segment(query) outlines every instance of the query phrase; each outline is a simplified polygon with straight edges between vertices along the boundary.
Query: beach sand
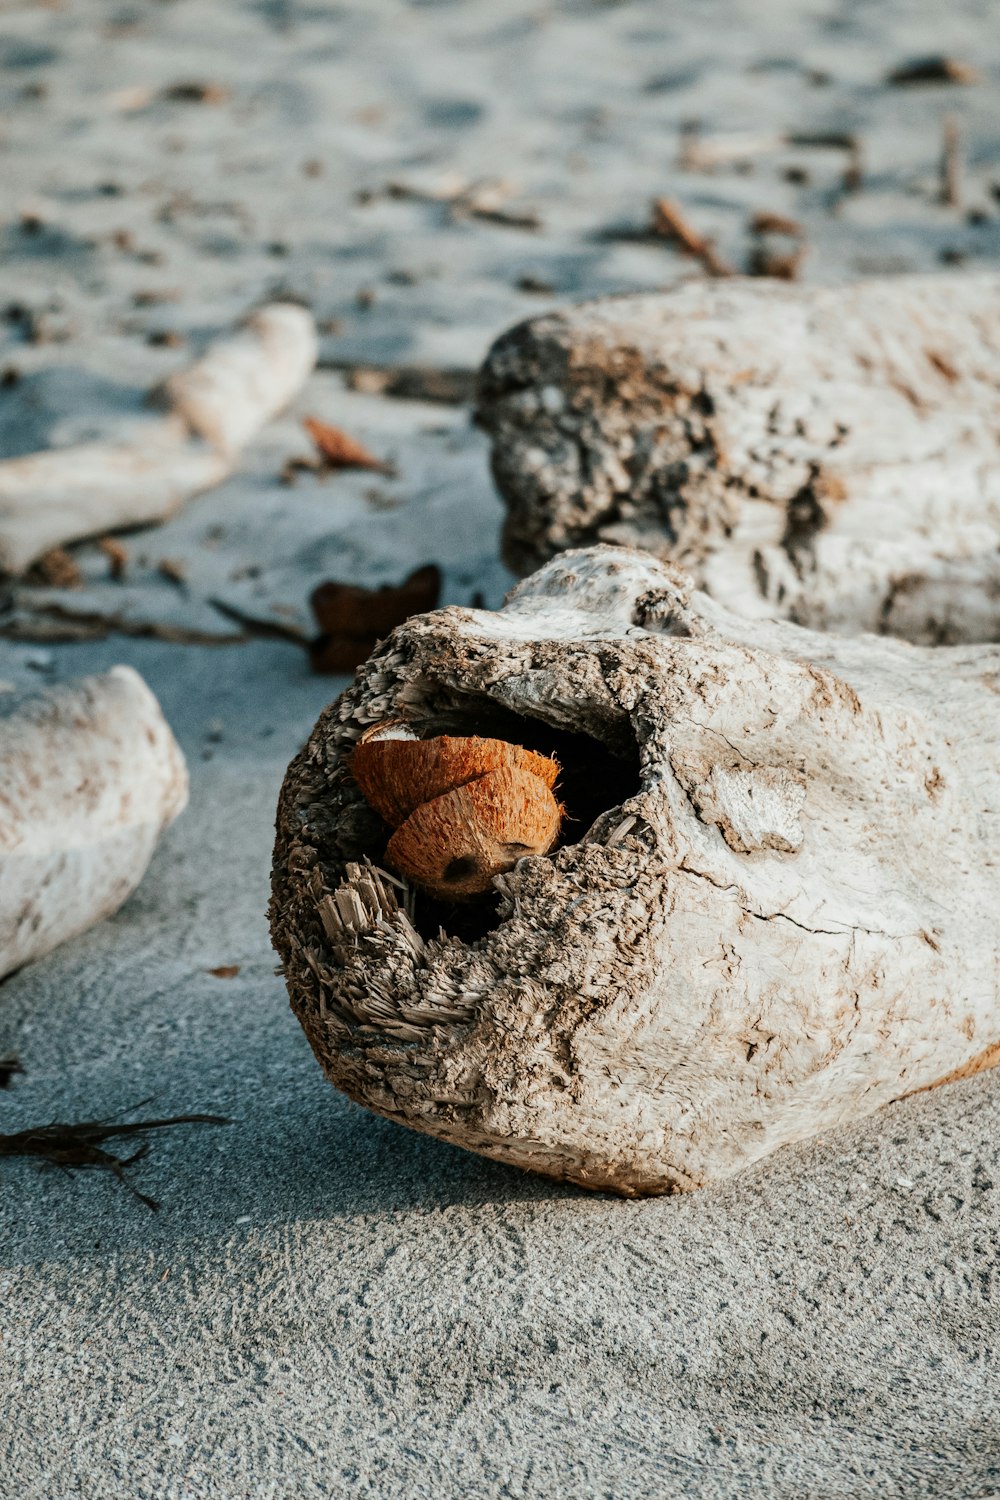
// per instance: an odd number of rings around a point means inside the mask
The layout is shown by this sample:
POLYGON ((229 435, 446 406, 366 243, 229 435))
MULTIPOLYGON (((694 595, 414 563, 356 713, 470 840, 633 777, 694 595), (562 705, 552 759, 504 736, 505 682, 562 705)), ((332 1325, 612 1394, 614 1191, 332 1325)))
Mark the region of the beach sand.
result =
POLYGON ((488 1163, 370 1116, 329 1089, 288 1007, 265 922, 273 810, 285 766, 344 679, 312 677, 300 646, 260 632, 309 629, 308 593, 323 578, 385 583, 428 561, 444 568, 444 603, 499 602, 511 580, 496 557, 500 509, 468 403, 404 400, 351 388, 351 366, 413 366, 469 374, 510 322, 578 297, 672 285, 701 267, 642 234, 654 195, 671 195, 735 268, 747 264, 754 212, 790 214, 805 230, 804 280, 995 264, 1000 247, 1000 33, 986 5, 802 3, 468 3, 70 0, 0 6, 0 456, 121 433, 142 420, 144 393, 267 296, 307 300, 321 328, 321 367, 295 406, 248 448, 234 477, 165 526, 129 536, 127 578, 116 584, 98 547, 76 548, 83 588, 13 590, 0 617, 0 680, 22 687, 131 662, 157 693, 192 767, 192 806, 165 837, 144 884, 118 915, 0 986, 0 1054, 17 1053, 25 1069, 0 1094, 0 1130, 120 1114, 221 1113, 234 1123, 161 1132, 128 1178, 162 1204, 155 1215, 109 1175, 3 1162, 0 1181, 0 1495, 15 1500, 372 1496, 980 1497, 999 1493, 1000 1074, 909 1100, 693 1197, 629 1203, 568 1189, 488 1163), (288 458, 309 451, 302 416, 335 422, 393 464, 395 473, 279 476, 288 458), (941 52, 981 69, 978 85, 886 86, 890 69, 941 52), (947 115, 959 121, 963 163, 960 205, 939 202, 942 129, 947 115), (711 172, 678 162, 683 126, 695 119, 701 145, 730 155, 711 172), (789 144, 789 137, 857 136, 861 191, 845 147, 789 144))

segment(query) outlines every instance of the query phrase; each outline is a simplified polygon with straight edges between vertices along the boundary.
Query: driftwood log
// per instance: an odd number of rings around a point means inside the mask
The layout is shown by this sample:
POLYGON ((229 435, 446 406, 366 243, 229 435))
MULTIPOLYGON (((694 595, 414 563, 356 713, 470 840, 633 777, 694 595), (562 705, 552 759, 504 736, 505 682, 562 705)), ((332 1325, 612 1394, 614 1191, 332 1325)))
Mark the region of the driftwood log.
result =
POLYGON ((200 361, 165 382, 166 413, 142 423, 129 443, 96 443, 38 453, 0 463, 0 572, 19 575, 50 548, 110 530, 165 520, 193 495, 220 483, 232 470, 242 446, 296 395, 315 365, 317 345, 312 315, 295 304, 275 304, 259 309, 240 332, 211 346, 200 361))
POLYGON ((705 591, 749 616, 783 616, 818 630, 889 633, 926 644, 1000 638, 1000 276, 944 274, 817 289, 734 281, 690 284, 664 294, 601 300, 525 322, 501 336, 489 353, 480 376, 479 417, 492 437, 492 470, 507 506, 504 556, 522 574, 564 549, 601 541, 638 546, 683 567, 705 591))
POLYGON ((0 697, 0 977, 45 954, 117 910, 140 882, 162 830, 185 808, 188 786, 185 761, 150 689, 133 669, 119 665, 103 675, 81 679, 22 699, 0 697))
POLYGON ((375 651, 353 685, 326 710, 286 777, 278 811, 271 920, 293 1008, 330 1079, 350 1096, 391 1119, 501 1160, 591 1187, 631 1194, 686 1190, 727 1175, 774 1150, 1000 1060, 1000 647, 919 648, 896 640, 851 640, 731 614, 646 553, 603 547, 565 554, 518 587, 499 614, 453 607, 409 620, 375 651), (562 846, 496 877, 493 897, 451 906, 414 891, 383 868, 390 828, 370 809, 349 770, 352 749, 370 725, 401 719, 416 736, 488 735, 556 757, 563 770, 555 791, 567 808, 562 846))

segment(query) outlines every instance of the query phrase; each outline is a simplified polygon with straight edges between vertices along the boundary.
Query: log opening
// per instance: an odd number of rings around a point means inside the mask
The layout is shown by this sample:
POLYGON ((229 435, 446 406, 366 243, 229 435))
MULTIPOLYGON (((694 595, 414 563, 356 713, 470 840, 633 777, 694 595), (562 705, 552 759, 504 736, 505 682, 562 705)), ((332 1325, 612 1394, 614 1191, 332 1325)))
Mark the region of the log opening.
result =
MULTIPOLYGON (((428 684, 427 703, 411 720, 411 726, 421 740, 441 735, 496 738, 555 759, 561 769, 555 790, 564 812, 559 838, 547 857, 582 841, 595 822, 640 792, 640 744, 626 718, 601 725, 607 740, 588 733, 560 727, 535 716, 519 713, 485 695, 441 690, 428 684)), ((474 900, 448 902, 414 888, 405 880, 399 898, 423 940, 438 937, 441 932, 466 944, 475 943, 498 926, 497 892, 493 890, 474 900)), ((392 829, 366 807, 353 848, 337 851, 336 868, 328 867, 327 878, 335 883, 350 863, 368 862, 387 870, 385 855, 392 829)))

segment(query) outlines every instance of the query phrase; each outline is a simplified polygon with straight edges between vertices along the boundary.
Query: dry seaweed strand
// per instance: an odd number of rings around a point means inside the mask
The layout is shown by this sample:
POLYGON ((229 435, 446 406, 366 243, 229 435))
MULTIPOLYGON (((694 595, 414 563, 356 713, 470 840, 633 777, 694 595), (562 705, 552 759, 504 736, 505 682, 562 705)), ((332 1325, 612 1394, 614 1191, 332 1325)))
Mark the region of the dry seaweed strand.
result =
MULTIPOLYGON (((98 1167, 110 1171, 133 1195, 153 1211, 158 1211, 160 1203, 138 1190, 125 1176, 125 1170, 147 1155, 149 1143, 145 1142, 129 1157, 119 1157, 104 1148, 104 1142, 112 1138, 141 1136, 148 1131, 188 1124, 228 1125, 233 1121, 228 1117, 198 1113, 129 1122, 94 1120, 74 1123, 55 1122, 0 1136, 0 1158, 35 1158, 45 1165, 64 1169, 98 1167)), ((150 1101, 144 1099, 136 1108, 150 1101)))

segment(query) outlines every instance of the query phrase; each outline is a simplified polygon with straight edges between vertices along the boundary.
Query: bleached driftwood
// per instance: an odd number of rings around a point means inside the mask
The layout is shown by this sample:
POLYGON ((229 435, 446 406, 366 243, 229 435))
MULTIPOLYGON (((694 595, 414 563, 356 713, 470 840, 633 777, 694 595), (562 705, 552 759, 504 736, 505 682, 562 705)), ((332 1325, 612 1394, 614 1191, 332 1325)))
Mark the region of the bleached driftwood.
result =
POLYGON ((861 1117, 902 1096, 1000 1061, 1000 647, 918 648, 896 641, 844 639, 729 613, 648 555, 603 546, 556 559, 516 590, 500 613, 453 608, 412 619, 391 635, 319 722, 288 773, 281 797, 273 872, 272 929, 294 1009, 331 1080, 358 1101, 394 1120, 504 1161, 586 1185, 630 1194, 688 1189, 727 1175, 780 1147, 861 1117), (366 726, 399 716, 419 735, 489 733, 557 756, 570 841, 549 856, 525 858, 503 877, 470 925, 469 908, 435 905, 378 870, 389 831, 364 803, 346 761, 366 726))
POLYGON ((55 687, 24 700, 0 698, 0 977, 39 957, 116 911, 142 879, 160 833, 186 806, 188 785, 185 762, 152 692, 133 669, 120 665, 106 673, 55 687))
POLYGON ((887 633, 929 644, 1000 638, 1000 276, 957 274, 889 279, 839 288, 802 288, 758 282, 693 283, 664 294, 601 300, 519 324, 496 341, 481 371, 479 413, 493 440, 493 473, 507 505, 505 555, 523 573, 563 549, 599 541, 639 546, 685 568, 711 594, 747 616, 784 616, 815 629, 887 633))
POLYGON ((317 357, 317 338, 313 319, 308 310, 298 304, 280 303, 261 308, 235 336, 212 345, 197 364, 170 377, 164 389, 172 409, 186 421, 192 432, 206 440, 217 452, 234 457, 256 432, 294 398, 312 371, 317 357))
POLYGON ((0 572, 20 574, 49 548, 107 530, 163 521, 194 494, 218 484, 231 472, 241 448, 263 424, 284 407, 305 382, 315 363, 317 344, 312 315, 295 304, 276 304, 259 309, 241 332, 210 347, 202 359, 166 382, 167 414, 142 423, 129 443, 101 443, 43 452, 0 463, 0 572))

